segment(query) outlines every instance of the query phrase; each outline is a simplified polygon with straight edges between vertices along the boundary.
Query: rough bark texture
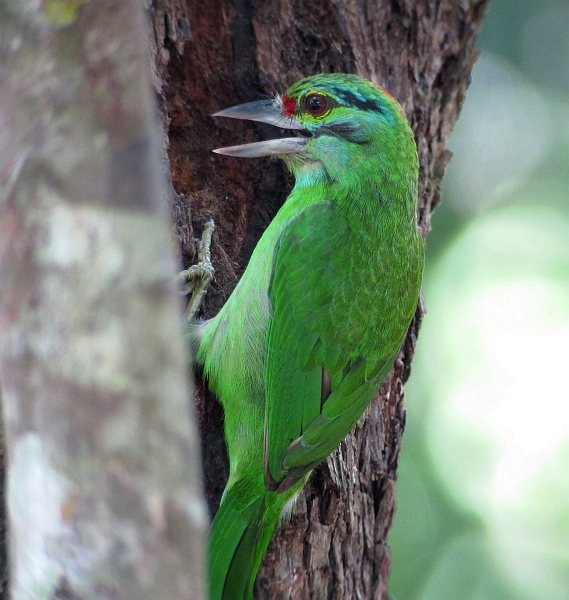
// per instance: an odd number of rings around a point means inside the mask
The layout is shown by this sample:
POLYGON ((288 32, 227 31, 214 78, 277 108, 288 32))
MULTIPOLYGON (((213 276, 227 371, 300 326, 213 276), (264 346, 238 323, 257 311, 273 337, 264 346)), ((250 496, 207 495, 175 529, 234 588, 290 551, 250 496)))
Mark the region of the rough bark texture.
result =
POLYGON ((188 362, 182 338, 182 308, 173 288, 176 265, 166 193, 159 164, 159 146, 150 78, 148 38, 144 12, 137 0, 61 1, 34 3, 6 0, 0 6, 0 124, 0 274, 3 288, 0 298, 0 349, 9 485, 8 506, 12 598, 17 599, 203 599, 203 548, 208 519, 202 494, 199 443, 189 403, 188 362))
MULTIPOLYGON (((183 263, 191 264, 195 253, 194 231, 199 235, 204 214, 212 214, 217 224, 213 253, 217 274, 206 304, 205 316, 214 314, 230 294, 256 242, 290 190, 290 178, 278 161, 246 161, 212 155, 211 148, 269 137, 269 126, 209 118, 214 110, 285 89, 299 77, 317 72, 354 71, 383 85, 401 101, 413 125, 420 155, 420 221, 426 235, 431 212, 439 200, 441 178, 450 155, 444 144, 460 110, 476 56, 475 41, 487 0, 327 0, 311 3, 294 0, 213 0, 207 3, 194 0, 155 0, 153 7, 157 52, 156 86, 165 109, 172 179, 176 193, 172 196, 183 263)), ((296 516, 276 536, 256 584, 259 598, 324 598, 345 599, 386 597, 390 557, 387 541, 395 506, 394 485, 404 420, 402 385, 408 375, 415 341, 423 311, 419 308, 406 342, 392 372, 369 411, 327 464, 316 472, 299 500, 296 516)), ((221 407, 201 388, 198 395, 208 499, 212 512, 216 509, 227 472, 222 435, 221 407)))

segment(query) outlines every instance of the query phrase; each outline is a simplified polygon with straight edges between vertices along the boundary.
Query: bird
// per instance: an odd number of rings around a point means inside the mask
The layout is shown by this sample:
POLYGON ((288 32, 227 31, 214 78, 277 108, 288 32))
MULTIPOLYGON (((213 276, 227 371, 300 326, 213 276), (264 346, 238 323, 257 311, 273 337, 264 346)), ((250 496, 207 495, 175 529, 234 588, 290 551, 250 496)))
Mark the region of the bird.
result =
POLYGON ((297 81, 284 94, 224 109, 212 116, 263 122, 294 132, 293 136, 216 149, 217 154, 246 158, 273 156, 282 159, 296 181, 289 195, 260 238, 235 289, 214 318, 190 323, 196 363, 201 367, 208 387, 223 405, 225 437, 229 460, 229 477, 209 532, 208 583, 211 600, 250 600, 253 596, 256 576, 279 521, 314 470, 344 440, 372 400, 397 357, 417 307, 424 265, 424 240, 418 225, 418 153, 413 133, 402 107, 388 91, 357 74, 316 74, 297 81))

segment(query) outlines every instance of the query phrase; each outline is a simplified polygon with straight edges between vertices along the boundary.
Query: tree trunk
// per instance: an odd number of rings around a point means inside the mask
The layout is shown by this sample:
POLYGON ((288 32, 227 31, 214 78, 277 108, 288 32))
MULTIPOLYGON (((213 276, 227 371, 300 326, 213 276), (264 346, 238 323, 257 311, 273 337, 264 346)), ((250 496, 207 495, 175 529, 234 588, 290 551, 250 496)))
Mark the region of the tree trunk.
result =
MULTIPOLYGON (((269 126, 226 120, 213 121, 209 115, 219 109, 283 90, 301 76, 322 72, 356 72, 384 86, 402 102, 414 128, 420 156, 420 224, 426 235, 432 210, 439 201, 440 182, 451 153, 444 146, 462 104, 476 54, 475 41, 487 0, 327 0, 311 3, 288 0, 215 0, 209 1, 155 0, 153 7, 157 55, 155 84, 163 103, 173 185, 176 191, 172 196, 182 257, 187 266, 193 262, 195 250, 194 231, 199 235, 204 214, 212 214, 217 225, 213 253, 216 277, 206 303, 206 316, 215 314, 233 289, 258 238, 286 197, 292 182, 279 161, 248 161, 212 155, 211 148, 262 139, 269 136, 269 126)), ((390 558, 387 542, 394 511, 397 462, 404 425, 403 384, 407 377, 422 313, 419 307, 400 356, 372 406, 343 444, 313 476, 300 499, 295 517, 277 533, 256 584, 259 598, 301 598, 386 598, 390 558)), ((208 500, 212 513, 216 510, 227 474, 220 407, 201 386, 198 396, 208 500)))
POLYGON ((149 64, 148 32, 138 0, 60 1, 34 3, 6 0, 0 7, 0 62, 2 66, 0 108, 0 272, 3 290, 0 299, 0 346, 8 469, 8 502, 12 597, 16 599, 203 599, 202 550, 207 524, 202 488, 198 440, 189 409, 188 362, 182 339, 182 308, 174 293, 175 262, 165 188, 160 168, 149 64))

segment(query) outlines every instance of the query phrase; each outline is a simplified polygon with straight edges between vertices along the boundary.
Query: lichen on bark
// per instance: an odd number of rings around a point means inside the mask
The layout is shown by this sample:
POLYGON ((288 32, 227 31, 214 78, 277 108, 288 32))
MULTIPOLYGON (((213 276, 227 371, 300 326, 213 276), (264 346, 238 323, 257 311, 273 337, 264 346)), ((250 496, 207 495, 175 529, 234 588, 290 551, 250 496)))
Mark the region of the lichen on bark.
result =
POLYGON ((203 553, 206 524, 198 442, 192 418, 187 356, 182 337, 182 306, 174 291, 176 264, 160 156, 150 78, 148 34, 141 5, 134 0, 74 2, 73 14, 52 13, 56 4, 6 2, 0 6, 0 60, 3 69, 0 93, 0 121, 4 125, 0 145, 0 308, 2 396, 9 491, 8 502, 11 590, 13 598, 204 598, 203 553))

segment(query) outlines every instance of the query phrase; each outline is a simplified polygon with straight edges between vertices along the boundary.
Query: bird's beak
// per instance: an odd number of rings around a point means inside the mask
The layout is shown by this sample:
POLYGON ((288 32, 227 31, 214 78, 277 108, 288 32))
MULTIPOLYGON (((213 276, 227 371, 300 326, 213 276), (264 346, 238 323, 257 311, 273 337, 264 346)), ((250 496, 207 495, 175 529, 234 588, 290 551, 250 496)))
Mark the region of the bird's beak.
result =
MULTIPOLYGON (((284 115, 276 100, 262 100, 243 104, 225 109, 215 113, 211 116, 248 120, 266 123, 285 129, 298 130, 304 129, 302 125, 294 119, 284 115)), ((308 138, 302 137, 288 137, 290 138, 275 139, 216 149, 212 151, 219 154, 239 157, 261 157, 265 156, 298 153, 302 151, 308 138)))

